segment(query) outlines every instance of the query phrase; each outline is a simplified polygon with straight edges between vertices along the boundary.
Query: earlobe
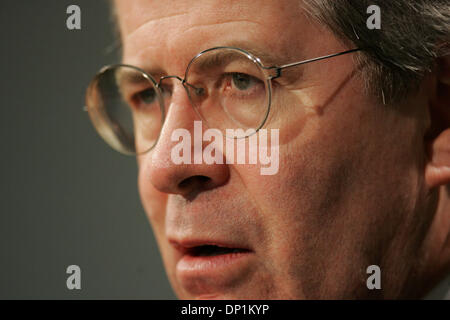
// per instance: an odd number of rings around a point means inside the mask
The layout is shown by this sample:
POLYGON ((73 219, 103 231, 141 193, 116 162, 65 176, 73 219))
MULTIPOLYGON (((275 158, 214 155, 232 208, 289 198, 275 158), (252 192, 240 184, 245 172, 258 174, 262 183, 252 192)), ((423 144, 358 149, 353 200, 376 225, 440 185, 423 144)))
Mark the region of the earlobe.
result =
POLYGON ((450 55, 439 59, 436 74, 437 76, 436 89, 435 93, 430 102, 431 126, 430 130, 432 133, 427 142, 428 150, 428 158, 425 170, 425 179, 426 183, 430 189, 438 187, 443 185, 450 184, 450 55))

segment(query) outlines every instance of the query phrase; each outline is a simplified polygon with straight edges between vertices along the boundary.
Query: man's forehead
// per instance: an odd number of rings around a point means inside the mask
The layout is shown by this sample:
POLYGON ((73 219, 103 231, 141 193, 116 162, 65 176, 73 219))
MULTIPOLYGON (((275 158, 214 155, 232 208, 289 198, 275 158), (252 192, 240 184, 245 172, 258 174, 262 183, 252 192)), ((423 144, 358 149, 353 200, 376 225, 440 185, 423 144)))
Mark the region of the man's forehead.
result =
POLYGON ((180 64, 185 65, 187 61, 202 50, 217 46, 233 46, 245 49, 259 57, 265 65, 271 65, 291 62, 303 57, 308 57, 308 53, 303 50, 303 44, 308 44, 308 38, 312 38, 311 25, 305 17, 299 0, 262 1, 218 1, 214 0, 182 1, 177 1, 175 6, 171 1, 158 1, 138 0, 134 1, 116 0, 116 9, 120 24, 123 46, 123 56, 127 63, 133 63, 137 64, 152 57, 161 61, 160 57, 154 55, 161 52, 172 57, 181 56, 183 60, 180 64))
POLYGON ((123 37, 133 32, 147 22, 150 22, 172 17, 180 16, 186 13, 183 6, 184 1, 177 2, 177 5, 167 5, 170 1, 133 0, 135 1, 119 0, 114 0, 114 7, 115 13, 119 21, 122 35, 123 37))
POLYGON ((277 24, 271 24, 274 29, 285 26, 285 21, 299 21, 301 18, 299 13, 303 11, 300 0, 260 0, 256 2, 252 0, 229 1, 215 0, 179 0, 175 2, 169 1, 136 0, 132 1, 122 0, 115 0, 115 10, 121 24, 121 30, 124 36, 129 34, 148 22, 154 22, 160 24, 164 24, 168 22, 178 23, 182 25, 217 23, 226 23, 232 20, 245 20, 254 21, 264 25, 264 22, 271 23, 278 18, 284 18, 283 20, 279 20, 277 24))

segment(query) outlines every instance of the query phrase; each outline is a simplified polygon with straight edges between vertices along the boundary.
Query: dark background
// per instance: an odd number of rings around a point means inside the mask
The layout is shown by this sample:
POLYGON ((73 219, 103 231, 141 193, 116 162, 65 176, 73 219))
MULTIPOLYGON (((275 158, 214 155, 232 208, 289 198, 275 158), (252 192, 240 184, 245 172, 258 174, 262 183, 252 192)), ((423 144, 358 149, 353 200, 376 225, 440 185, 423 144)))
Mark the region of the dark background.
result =
POLYGON ((1 182, 0 227, 0 299, 171 299, 175 297, 169 285, 151 229, 140 203, 137 188, 137 169, 134 157, 124 156, 110 149, 97 135, 83 109, 85 89, 93 75, 105 64, 120 62, 107 0, 64 1, 60 0, 0 0, 1 68, 0 86, 1 182), (66 286, 66 267, 73 264, 81 267, 81 290, 68 290, 66 286), (66 26, 67 6, 75 4, 81 8, 81 30, 68 30, 66 26))

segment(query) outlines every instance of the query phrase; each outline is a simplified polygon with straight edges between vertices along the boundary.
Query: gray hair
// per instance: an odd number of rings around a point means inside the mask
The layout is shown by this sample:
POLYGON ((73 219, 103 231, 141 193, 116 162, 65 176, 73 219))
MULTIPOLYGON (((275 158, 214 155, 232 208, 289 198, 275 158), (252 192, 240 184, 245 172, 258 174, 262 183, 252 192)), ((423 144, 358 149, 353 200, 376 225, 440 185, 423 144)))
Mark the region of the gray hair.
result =
POLYGON ((433 70, 436 58, 450 54, 450 0, 321 0, 304 0, 305 8, 311 15, 325 25, 342 41, 348 45, 366 49, 358 55, 359 63, 365 66, 362 70, 366 74, 364 77, 367 89, 378 97, 394 102, 405 98, 416 89, 425 75, 433 70), (378 5, 381 10, 381 29, 370 30, 367 26, 366 22, 370 15, 366 9, 371 5, 378 5))

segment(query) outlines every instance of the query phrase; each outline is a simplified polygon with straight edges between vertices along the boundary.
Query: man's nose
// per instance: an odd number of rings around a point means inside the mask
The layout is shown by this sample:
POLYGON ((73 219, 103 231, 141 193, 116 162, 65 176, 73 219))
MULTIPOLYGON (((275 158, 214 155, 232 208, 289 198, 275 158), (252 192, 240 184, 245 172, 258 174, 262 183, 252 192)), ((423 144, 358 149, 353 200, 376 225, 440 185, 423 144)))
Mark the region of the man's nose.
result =
POLYGON ((179 82, 175 80, 172 94, 170 100, 170 104, 166 106, 166 118, 157 144, 146 159, 150 163, 143 163, 140 165, 146 165, 149 178, 154 187, 161 192, 172 194, 178 194, 188 197, 192 197, 200 192, 218 187, 226 183, 229 177, 229 166, 225 164, 207 164, 202 160, 200 164, 194 162, 194 139, 200 139, 202 155, 205 144, 202 139, 206 124, 202 123, 202 137, 194 136, 194 121, 202 121, 193 108, 184 87, 179 82), (192 152, 188 163, 177 164, 172 158, 173 148, 181 143, 192 152), (190 133, 181 140, 172 141, 172 135, 176 129, 184 129, 190 133), (190 139, 184 139, 190 136, 190 139))

